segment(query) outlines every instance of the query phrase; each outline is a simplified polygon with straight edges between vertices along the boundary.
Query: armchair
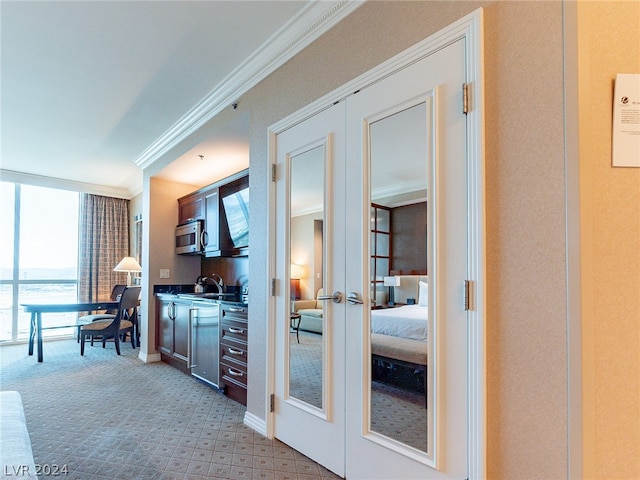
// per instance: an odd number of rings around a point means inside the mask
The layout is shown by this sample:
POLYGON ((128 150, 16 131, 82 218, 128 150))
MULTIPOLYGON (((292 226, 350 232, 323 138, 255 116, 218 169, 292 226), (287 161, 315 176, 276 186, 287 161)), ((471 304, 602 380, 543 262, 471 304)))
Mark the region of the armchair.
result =
POLYGON ((319 289, 316 295, 316 299, 304 300, 294 300, 294 312, 301 314, 300 323, 300 330, 302 330, 321 334, 323 325, 323 305, 322 301, 317 300, 317 297, 323 295, 323 289, 319 289))

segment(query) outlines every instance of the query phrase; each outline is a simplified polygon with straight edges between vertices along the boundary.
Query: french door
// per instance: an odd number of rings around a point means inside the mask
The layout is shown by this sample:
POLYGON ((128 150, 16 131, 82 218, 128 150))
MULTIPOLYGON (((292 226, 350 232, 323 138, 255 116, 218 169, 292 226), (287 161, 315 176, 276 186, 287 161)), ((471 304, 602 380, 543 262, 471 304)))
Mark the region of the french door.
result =
MULTIPOLYGON (((350 211, 359 211, 359 221, 348 222, 345 238, 348 255, 345 290, 362 294, 365 303, 346 306, 346 334, 349 344, 346 356, 346 378, 359 380, 346 383, 346 449, 348 478, 467 478, 467 360, 466 356, 467 316, 461 293, 466 277, 467 256, 465 131, 466 121, 462 108, 461 86, 465 83, 464 43, 458 41, 349 98, 346 123, 350 134, 347 143, 347 204, 350 211), (396 298, 406 282, 416 282, 410 272, 419 271, 417 283, 427 284, 426 290, 415 289, 410 295, 423 307, 427 321, 425 392, 416 398, 403 391, 414 377, 391 387, 375 378, 375 363, 380 341, 377 310, 367 301, 370 279, 370 256, 374 247, 369 239, 371 229, 369 216, 370 204, 393 206, 392 215, 407 205, 419 205, 426 202, 426 225, 397 225, 398 229, 415 228, 413 247, 420 244, 426 252, 426 265, 404 260, 405 271, 390 276, 401 283, 394 287, 396 298)), ((390 335, 382 345, 401 350, 400 360, 416 351, 390 335)), ((382 360, 382 368, 397 369, 391 355, 389 362, 382 360)), ((418 251, 397 253, 418 259, 418 251)))
POLYGON ((349 479, 468 478, 476 447, 470 440, 471 425, 477 425, 477 403, 470 404, 476 371, 471 372, 479 331, 470 321, 483 296, 469 286, 481 284, 476 253, 478 246, 476 201, 469 201, 475 184, 468 119, 464 111, 464 85, 470 82, 468 37, 452 32, 448 40, 442 38, 397 66, 387 65, 393 72, 379 77, 312 116, 300 116, 275 134, 275 236, 274 277, 275 369, 273 435, 338 474, 349 479), (389 239, 386 246, 377 234, 379 221, 388 222, 389 239), (372 209, 390 211, 389 217, 372 221, 372 209), (406 332, 409 321, 416 325, 416 331, 406 332))
POLYGON ((324 297, 344 288, 346 259, 344 235, 346 218, 345 203, 345 160, 344 103, 341 103, 278 135, 277 172, 277 197, 278 225, 276 247, 276 257, 282 260, 276 264, 276 278, 283 279, 276 305, 276 330, 277 371, 282 374, 276 375, 276 436, 339 475, 344 475, 345 381, 345 313, 344 302, 335 303, 332 299, 316 300, 318 290, 324 297), (305 318, 290 318, 296 304, 295 293, 296 280, 293 265, 304 270, 304 298, 311 299, 307 308, 299 310, 305 318), (292 325, 306 329, 309 320, 315 320, 318 333, 302 334, 301 340, 291 334, 292 325))

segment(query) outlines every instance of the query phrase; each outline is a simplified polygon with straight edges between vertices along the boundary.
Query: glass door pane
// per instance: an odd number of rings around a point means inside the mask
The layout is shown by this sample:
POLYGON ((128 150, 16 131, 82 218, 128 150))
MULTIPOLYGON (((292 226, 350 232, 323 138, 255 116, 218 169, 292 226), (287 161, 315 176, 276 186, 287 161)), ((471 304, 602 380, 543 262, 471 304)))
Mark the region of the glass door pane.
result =
POLYGON ((428 452, 428 414, 431 402, 427 396, 427 378, 426 361, 420 361, 397 352, 423 349, 427 352, 427 308, 419 306, 419 282, 426 279, 426 266, 416 260, 403 267, 407 271, 398 270, 392 246, 396 232, 404 240, 405 248, 422 251, 409 257, 426 259, 427 249, 426 231, 418 229, 403 219, 402 209, 410 204, 426 210, 428 169, 426 111, 426 104, 422 103, 371 123, 369 127, 370 143, 370 196, 373 210, 372 227, 375 237, 370 246, 370 255, 375 258, 371 277, 378 288, 382 287, 381 302, 377 290, 371 313, 371 355, 370 414, 369 427, 372 431, 426 453, 428 452), (395 350, 395 355, 384 356, 384 349, 395 350), (393 228, 397 210, 400 221, 393 228), (408 182, 406 172, 412 172, 408 182))
POLYGON ((324 207, 324 166, 325 150, 323 145, 319 145, 314 148, 290 157, 290 251, 291 264, 289 275, 289 297, 291 301, 291 327, 296 336, 289 336, 289 395, 320 409, 323 409, 323 379, 324 327, 326 316, 325 303, 317 301, 318 292, 323 292, 321 280, 324 276, 322 259, 325 241, 323 237, 324 207), (316 233, 320 224, 320 236, 316 233))

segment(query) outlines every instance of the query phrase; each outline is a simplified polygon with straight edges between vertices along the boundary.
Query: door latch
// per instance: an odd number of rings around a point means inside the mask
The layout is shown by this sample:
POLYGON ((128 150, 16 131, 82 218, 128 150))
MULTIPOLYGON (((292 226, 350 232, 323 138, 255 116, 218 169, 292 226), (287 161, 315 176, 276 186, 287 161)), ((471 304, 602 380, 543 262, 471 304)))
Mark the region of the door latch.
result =
POLYGON ((347 302, 353 305, 362 304, 363 304, 363 301, 360 296, 357 292, 350 292, 347 296, 347 302))
POLYGON ((335 303, 341 303, 343 297, 342 293, 338 291, 334 291, 332 295, 326 295, 318 296, 317 299, 318 300, 324 301, 331 300, 335 303))

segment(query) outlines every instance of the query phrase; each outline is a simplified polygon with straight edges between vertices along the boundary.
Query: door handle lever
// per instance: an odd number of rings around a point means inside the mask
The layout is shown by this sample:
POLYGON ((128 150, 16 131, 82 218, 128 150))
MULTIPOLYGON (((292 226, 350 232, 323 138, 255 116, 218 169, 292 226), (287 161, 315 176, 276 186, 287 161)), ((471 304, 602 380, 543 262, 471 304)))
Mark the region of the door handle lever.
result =
POLYGON ((338 291, 334 291, 332 295, 322 295, 317 297, 317 301, 318 300, 324 301, 331 300, 335 303, 341 303, 343 296, 341 292, 338 291))
POLYGON ((353 305, 359 304, 363 304, 363 300, 361 299, 359 294, 355 292, 350 292, 347 296, 347 302, 353 305))

